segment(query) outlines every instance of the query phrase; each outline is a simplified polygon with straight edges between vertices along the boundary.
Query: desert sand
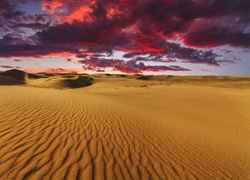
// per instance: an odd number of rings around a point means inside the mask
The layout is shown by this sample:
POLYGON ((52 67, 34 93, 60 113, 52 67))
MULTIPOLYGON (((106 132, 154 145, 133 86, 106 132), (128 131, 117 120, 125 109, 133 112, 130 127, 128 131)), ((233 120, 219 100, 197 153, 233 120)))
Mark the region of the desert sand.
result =
POLYGON ((145 179, 250 179, 250 77, 203 76, 192 76, 188 77, 168 76, 116 75, 105 74, 87 75, 51 74, 30 74, 14 70, 0 75, 0 179, 145 179))

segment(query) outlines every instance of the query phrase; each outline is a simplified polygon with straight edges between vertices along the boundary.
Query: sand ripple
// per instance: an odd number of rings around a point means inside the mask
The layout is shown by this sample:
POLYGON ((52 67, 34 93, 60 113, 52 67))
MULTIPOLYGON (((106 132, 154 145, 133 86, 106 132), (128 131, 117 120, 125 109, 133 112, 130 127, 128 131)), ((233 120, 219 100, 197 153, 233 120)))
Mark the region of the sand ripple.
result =
POLYGON ((129 106, 106 96, 50 89, 44 89, 28 87, 0 87, 0 179, 118 179, 224 179, 247 179, 249 171, 249 158, 239 152, 234 148, 227 148, 227 144, 207 138, 197 136, 200 132, 187 132, 170 122, 162 122, 172 118, 145 113, 142 108, 129 106))

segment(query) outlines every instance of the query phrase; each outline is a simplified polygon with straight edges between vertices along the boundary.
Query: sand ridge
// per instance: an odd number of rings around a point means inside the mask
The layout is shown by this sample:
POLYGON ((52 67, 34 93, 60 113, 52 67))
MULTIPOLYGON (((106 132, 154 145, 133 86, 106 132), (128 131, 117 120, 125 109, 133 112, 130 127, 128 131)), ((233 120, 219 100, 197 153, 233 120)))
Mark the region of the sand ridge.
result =
POLYGON ((86 74, 55 73, 47 74, 49 73, 27 73, 23 71, 14 69, 3 72, 0 72, 0 85, 22 85, 34 87, 52 88, 59 89, 64 89, 79 88, 89 86, 96 83, 101 84, 108 88, 108 91, 110 91, 110 86, 116 85, 118 90, 122 87, 134 87, 149 88, 156 85, 167 86, 175 84, 182 84, 197 85, 218 87, 247 89, 250 88, 250 76, 183 76, 161 75, 154 76, 152 75, 144 75, 138 74, 134 75, 116 74, 94 74, 90 75, 86 74))
POLYGON ((150 179, 249 179, 250 165, 249 161, 250 149, 249 141, 250 119, 250 113, 247 108, 250 104, 250 89, 224 88, 185 84, 169 84, 163 81, 145 80, 138 80, 133 77, 122 77, 102 75, 97 76, 93 85, 82 88, 63 90, 30 87, 26 86, 0 86, 0 179, 150 179))

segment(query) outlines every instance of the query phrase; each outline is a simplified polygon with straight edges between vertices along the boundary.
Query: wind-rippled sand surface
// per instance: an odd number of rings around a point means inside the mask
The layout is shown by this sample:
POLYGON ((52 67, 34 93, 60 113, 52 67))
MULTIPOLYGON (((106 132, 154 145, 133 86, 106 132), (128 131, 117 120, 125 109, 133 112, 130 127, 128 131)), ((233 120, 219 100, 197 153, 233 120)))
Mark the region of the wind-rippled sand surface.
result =
POLYGON ((192 85, 173 85, 169 86, 157 85, 152 88, 108 86, 101 82, 88 87, 75 90, 60 90, 18 86, 0 86, 0 179, 134 179, 250 179, 249 173, 250 137, 250 89, 221 88, 192 85))

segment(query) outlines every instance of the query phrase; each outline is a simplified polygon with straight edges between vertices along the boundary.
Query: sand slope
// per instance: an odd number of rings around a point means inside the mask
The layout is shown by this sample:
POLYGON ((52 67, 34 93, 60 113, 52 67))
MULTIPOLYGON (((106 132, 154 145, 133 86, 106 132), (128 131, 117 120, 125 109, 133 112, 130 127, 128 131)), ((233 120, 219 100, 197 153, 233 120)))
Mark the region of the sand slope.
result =
POLYGON ((10 86, 0 86, 0 179, 149 179, 249 179, 250 165, 249 161, 250 149, 250 114, 249 110, 250 104, 250 89, 236 89, 209 87, 193 85, 174 85, 158 84, 150 86, 151 82, 145 86, 130 78, 123 81, 106 80, 87 87, 75 90, 60 90, 30 87, 10 86))

